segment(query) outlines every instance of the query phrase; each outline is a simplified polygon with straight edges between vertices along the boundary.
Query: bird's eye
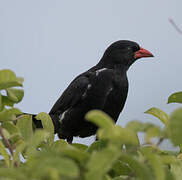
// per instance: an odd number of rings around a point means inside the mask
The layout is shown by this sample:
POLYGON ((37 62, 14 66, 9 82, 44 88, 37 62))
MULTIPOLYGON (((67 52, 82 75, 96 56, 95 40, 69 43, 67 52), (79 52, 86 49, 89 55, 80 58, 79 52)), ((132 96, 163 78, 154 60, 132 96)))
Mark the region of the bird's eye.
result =
POLYGON ((139 46, 133 46, 132 48, 134 52, 138 51, 140 49, 139 46))

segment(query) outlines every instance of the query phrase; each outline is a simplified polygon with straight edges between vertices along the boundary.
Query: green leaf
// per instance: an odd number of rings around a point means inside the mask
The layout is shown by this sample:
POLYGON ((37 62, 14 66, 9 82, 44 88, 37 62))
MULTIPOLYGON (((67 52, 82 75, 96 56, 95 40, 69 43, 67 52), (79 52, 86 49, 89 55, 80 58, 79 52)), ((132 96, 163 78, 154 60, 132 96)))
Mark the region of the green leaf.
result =
POLYGON ((65 156, 75 160, 78 162, 84 162, 88 159, 90 155, 89 153, 85 151, 85 145, 77 144, 76 143, 72 145, 69 144, 63 140, 59 140, 55 142, 51 145, 51 148, 57 151, 58 152, 60 152, 65 156), (84 150, 83 148, 84 146, 84 150))
POLYGON ((76 160, 78 162, 83 163, 81 162, 86 162, 86 159, 87 161, 90 155, 88 152, 82 151, 71 146, 65 146, 67 147, 62 147, 61 151, 60 152, 67 157, 71 157, 69 158, 76 160))
POLYGON ((174 164, 171 164, 171 171, 174 176, 174 179, 177 180, 181 180, 182 174, 182 161, 180 160, 174 164))
POLYGON ((72 146, 80 150, 85 151, 88 149, 88 146, 83 144, 76 143, 72 143, 72 146))
MULTIPOLYGON (((61 154, 56 151, 52 151, 48 150, 47 151, 39 152, 34 155, 29 161, 28 159, 28 167, 32 173, 31 173, 34 178, 31 179, 51 179, 52 175, 53 175, 52 172, 54 172, 54 176, 56 174, 60 176, 60 175, 64 177, 65 175, 65 179, 77 178, 79 174, 79 170, 76 164, 73 160, 61 156, 61 154)), ((64 179, 64 178, 59 177, 59 179, 64 179)))
POLYGON ((6 89, 8 98, 12 101, 16 103, 20 102, 22 99, 24 95, 24 91, 20 89, 11 88, 7 88, 9 89, 6 89))
POLYGON ((22 139, 19 133, 15 134, 12 134, 9 139, 10 143, 14 145, 15 147, 21 143, 22 141, 22 139))
POLYGON ((16 162, 20 163, 21 159, 20 161, 20 155, 25 149, 27 145, 24 141, 20 141, 22 142, 17 146, 16 145, 16 150, 13 155, 13 160, 12 164, 14 164, 16 162))
POLYGON ((85 175, 85 179, 88 180, 98 179, 98 180, 103 178, 104 174, 109 171, 112 167, 112 166, 116 161, 119 157, 121 153, 120 149, 117 148, 113 146, 109 146, 108 148, 104 149, 101 151, 92 153, 90 160, 88 162, 87 167, 88 171, 85 175))
POLYGON ((118 127, 120 126, 115 126, 114 121, 107 115, 103 112, 98 110, 94 110, 89 112, 86 114, 86 119, 90 121, 100 127, 100 128, 98 132, 98 138, 104 140, 104 139, 106 140, 107 139, 116 144, 119 146, 123 143, 123 144, 132 145, 139 145, 139 141, 136 133, 129 129, 118 127))
POLYGON ((90 147, 86 150, 90 153, 92 153, 94 151, 100 151, 105 148, 106 148, 107 144, 107 141, 101 140, 97 141, 96 141, 90 145, 90 147))
POLYGON ((155 178, 157 180, 165 180, 165 173, 162 162, 161 161, 160 156, 157 156, 159 155, 153 153, 153 151, 149 148, 145 147, 147 148, 142 148, 141 151, 142 153, 148 161, 152 168, 154 172, 155 178))
POLYGON ((37 149, 42 142, 46 142, 47 140, 50 136, 50 135, 47 131, 43 130, 36 130, 35 132, 29 141, 28 146, 27 152, 28 156, 28 157, 32 158, 29 156, 32 156, 37 150, 37 149))
POLYGON ((162 133, 160 127, 155 126, 150 128, 146 131, 145 137, 145 141, 146 143, 150 143, 152 138, 157 137, 161 137, 162 133))
POLYGON ((31 115, 23 115, 19 117, 17 123, 16 127, 17 126, 22 137, 25 141, 29 141, 32 137, 33 133, 32 124, 32 119, 31 115))
POLYGON ((1 70, 0 73, 0 90, 5 89, 16 86, 22 86, 22 82, 21 84, 20 79, 18 79, 13 71, 9 70, 1 70))
POLYGON ((10 109, 2 109, 4 110, 0 112, 0 122, 11 121, 17 120, 16 119, 16 115, 23 113, 18 109, 16 108, 12 108, 10 109))
POLYGON ((7 166, 4 160, 4 159, 1 158, 0 163, 0 169, 5 168, 7 168, 7 166))
POLYGON ((157 126, 151 123, 145 123, 137 121, 131 121, 127 124, 126 128, 130 129, 135 132, 137 133, 138 132, 145 132, 149 129, 153 127, 157 127, 157 126))
POLYGON ((163 164, 169 166, 174 163, 176 163, 178 159, 173 155, 165 154, 167 155, 160 155, 160 159, 163 164))
POLYGON ((106 174, 103 179, 104 180, 112 180, 110 176, 106 174))
POLYGON ((123 162, 128 164, 131 169, 135 172, 136 177, 140 179, 141 180, 152 180, 153 178, 151 177, 151 173, 150 171, 145 164, 140 162, 136 159, 130 155, 129 155, 122 153, 120 159, 123 162))
POLYGON ((170 96, 168 99, 168 103, 182 103, 182 92, 177 92, 171 95, 170 96))
POLYGON ((3 108, 2 97, 1 93, 0 92, 0 112, 3 108))
POLYGON ((19 133, 18 128, 11 122, 2 122, 1 126, 5 129, 11 134, 14 134, 19 133))
POLYGON ((9 142, 13 145, 15 145, 15 146, 19 144, 21 140, 21 136, 18 129, 14 124, 15 123, 8 121, 10 122, 2 122, 1 126, 2 126, 3 129, 6 129, 9 134, 8 137, 9 142))
POLYGON ((14 107, 12 106, 16 103, 14 102, 7 98, 9 97, 5 96, 2 96, 2 104, 3 108, 5 106, 14 107))
POLYGON ((171 140, 175 146, 180 145, 182 145, 182 137, 181 139, 182 135, 182 108, 180 108, 176 110, 171 114, 169 121, 169 126, 167 130, 168 130, 169 135, 171 139, 171 140))
POLYGON ((7 152, 5 147, 1 140, 0 141, 0 153, 3 157, 3 158, 5 161, 8 168, 10 165, 10 158, 8 152, 7 152))
POLYGON ((23 113, 17 108, 11 108, 7 110, 9 111, 9 112, 16 115, 17 117, 17 115, 21 115, 23 113))
POLYGON ((8 139, 10 138, 10 134, 7 130, 3 128, 2 131, 5 138, 8 139))
POLYGON ((128 180, 126 179, 133 180, 139 180, 133 177, 127 176, 118 176, 120 177, 116 177, 111 180, 128 180))
POLYGON ((69 145, 65 140, 59 139, 61 140, 58 140, 54 142, 53 143, 51 146, 51 148, 55 149, 59 151, 63 148, 62 147, 68 146, 69 145))
POLYGON ((153 107, 153 108, 150 109, 145 112, 145 113, 150 114, 156 117, 160 120, 161 120, 162 123, 164 123, 164 125, 168 125, 169 118, 168 114, 167 114, 163 111, 158 108, 153 107))
POLYGON ((144 123, 137 121, 131 121, 127 124, 126 128, 130 129, 136 132, 136 133, 139 132, 144 132, 146 128, 146 125, 144 123))
POLYGON ((49 164, 47 168, 48 169, 50 167, 55 167, 56 164, 59 166, 55 168, 58 170, 59 174, 65 176, 74 178, 78 177, 79 173, 78 167, 76 165, 72 160, 65 158, 62 157, 62 158, 57 159, 59 160, 58 164, 54 158, 54 161, 50 161, 46 162, 49 163, 49 164))
POLYGON ((18 82, 22 84, 24 82, 24 78, 20 77, 18 77, 16 78, 18 82))
POLYGON ((172 174, 171 169, 170 170, 167 166, 165 169, 165 180, 176 180, 176 177, 175 179, 174 174, 172 174))
POLYGON ((16 120, 16 118, 15 114, 14 114, 8 109, 4 109, 4 110, 0 112, 0 120, 1 122, 8 121, 16 120))
POLYGON ((119 126, 114 126, 113 128, 107 129, 99 129, 98 131, 98 135, 99 139, 104 139, 102 140, 106 139, 110 140, 110 142, 115 144, 119 146, 124 145, 122 144, 129 145, 138 146, 139 144, 139 140, 137 134, 133 131, 127 128, 123 128, 119 126))
POLYGON ((93 111, 89 111, 86 115, 85 118, 89 121, 95 124, 99 127, 102 128, 106 128, 108 129, 113 127, 114 126, 114 122, 107 114, 102 111, 98 110, 91 110, 93 111))
POLYGON ((113 166, 110 172, 108 173, 113 177, 115 177, 124 175, 128 175, 132 173, 132 169, 128 166, 128 164, 121 161, 122 160, 117 160, 115 164, 113 166))
POLYGON ((5 180, 3 179, 10 180, 21 180, 28 179, 30 180, 28 176, 26 176, 25 171, 25 167, 24 169, 20 168, 2 168, 0 172, 0 174, 1 180, 5 180))
POLYGON ((20 163, 21 159, 20 161, 20 155, 25 149, 27 145, 23 140, 16 148, 16 150, 13 155, 13 160, 12 164, 14 164, 16 162, 20 163))
POLYGON ((51 118, 47 113, 41 112, 43 113, 39 113, 35 118, 38 120, 41 120, 43 127, 46 131, 50 133, 50 134, 49 141, 48 139, 50 145, 53 143, 54 139, 54 126, 51 118))

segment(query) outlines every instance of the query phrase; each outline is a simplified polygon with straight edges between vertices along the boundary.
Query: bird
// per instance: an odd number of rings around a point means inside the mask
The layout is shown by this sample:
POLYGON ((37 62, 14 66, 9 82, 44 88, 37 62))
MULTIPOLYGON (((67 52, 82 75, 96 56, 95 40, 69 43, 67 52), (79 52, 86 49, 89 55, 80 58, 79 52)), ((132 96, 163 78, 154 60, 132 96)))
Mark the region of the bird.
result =
MULTIPOLYGON (((97 109, 102 111, 109 115, 113 119, 116 124, 118 118, 124 107, 127 97, 129 84, 128 83, 127 72, 130 66, 137 60, 141 58, 154 57, 151 52, 143 48, 137 43, 133 41, 127 40, 118 40, 110 45, 105 51, 99 62, 94 66, 88 70, 82 73, 75 78, 65 90, 60 97, 53 106, 49 113, 54 125, 55 133, 61 139, 65 139, 68 143, 72 143, 74 137, 79 137, 83 138, 91 136, 96 134, 98 127, 90 122, 86 121, 85 114, 91 110, 97 109)), ((33 120, 37 128, 42 128, 42 125, 40 121, 36 121, 34 117, 33 120)))

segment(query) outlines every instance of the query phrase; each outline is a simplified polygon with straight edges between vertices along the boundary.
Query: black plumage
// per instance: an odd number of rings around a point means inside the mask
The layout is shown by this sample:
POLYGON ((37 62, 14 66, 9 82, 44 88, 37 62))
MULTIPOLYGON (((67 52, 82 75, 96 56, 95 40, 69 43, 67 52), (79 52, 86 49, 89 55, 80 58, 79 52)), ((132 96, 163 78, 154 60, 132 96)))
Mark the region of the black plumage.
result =
MULTIPOLYGON (((73 80, 54 105, 49 113, 53 121, 55 128, 55 133, 59 133, 58 134, 60 138, 65 139, 69 142, 72 142, 74 136, 87 137, 95 134, 97 129, 95 125, 85 120, 84 117, 87 112, 91 110, 96 109, 102 110, 111 116, 114 120, 116 122, 124 106, 127 97, 128 89, 127 71, 130 66, 138 59, 142 57, 152 57, 153 55, 148 51, 140 47, 137 43, 131 41, 121 40, 114 43, 107 48, 103 56, 97 65, 93 67, 87 71, 81 74, 73 80)), ((40 127, 41 125, 37 123, 37 127, 40 127)), ((36 123, 34 119, 35 125, 36 123)))

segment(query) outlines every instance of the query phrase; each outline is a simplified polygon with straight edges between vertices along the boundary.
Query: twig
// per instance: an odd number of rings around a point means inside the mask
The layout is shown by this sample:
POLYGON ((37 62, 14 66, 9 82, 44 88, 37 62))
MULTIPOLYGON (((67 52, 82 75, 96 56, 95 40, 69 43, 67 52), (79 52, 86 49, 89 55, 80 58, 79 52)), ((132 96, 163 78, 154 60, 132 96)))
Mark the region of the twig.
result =
POLYGON ((158 147, 165 139, 166 138, 162 137, 160 138, 159 138, 158 142, 155 144, 151 142, 143 143, 142 146, 145 146, 150 145, 154 147, 158 147))
MULTIPOLYGON (((2 127, 0 125, 0 136, 1 136, 3 141, 5 145, 9 150, 10 153, 13 157, 14 151, 13 153, 13 148, 7 138, 4 136, 2 127)), ((16 161, 15 163, 15 167, 18 167, 18 163, 16 161)))
POLYGON ((169 18, 169 21, 176 30, 176 31, 182 35, 182 31, 174 21, 173 19, 169 18))
POLYGON ((164 141, 164 137, 161 137, 157 143, 156 146, 158 146, 164 141))

